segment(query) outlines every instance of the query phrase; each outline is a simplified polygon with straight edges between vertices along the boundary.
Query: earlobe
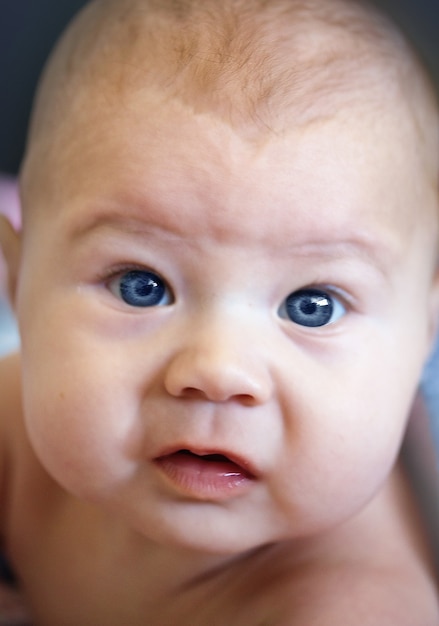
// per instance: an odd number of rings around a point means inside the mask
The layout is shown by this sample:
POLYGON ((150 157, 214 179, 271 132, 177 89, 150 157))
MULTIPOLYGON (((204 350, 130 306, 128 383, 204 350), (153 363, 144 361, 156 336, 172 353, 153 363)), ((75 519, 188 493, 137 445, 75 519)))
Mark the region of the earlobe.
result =
POLYGON ((8 292, 11 304, 13 305, 15 300, 16 287, 18 275, 20 259, 21 238, 19 233, 15 231, 8 219, 4 215, 0 215, 0 248, 6 263, 8 282, 8 292))

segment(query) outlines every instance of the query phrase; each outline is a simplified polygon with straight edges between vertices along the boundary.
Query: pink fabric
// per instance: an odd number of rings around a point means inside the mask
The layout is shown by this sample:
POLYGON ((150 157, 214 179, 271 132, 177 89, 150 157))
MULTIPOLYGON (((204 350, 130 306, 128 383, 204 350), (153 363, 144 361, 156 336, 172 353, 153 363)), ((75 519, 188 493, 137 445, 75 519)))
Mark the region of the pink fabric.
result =
MULTIPOLYGON (((0 214, 6 215, 14 227, 18 229, 21 223, 20 201, 19 200, 18 186, 15 178, 3 175, 0 175, 0 214)), ((6 282, 6 271, 3 260, 0 253, 0 291, 4 290, 6 282)))
POLYGON ((21 220, 20 219, 20 205, 17 181, 15 178, 4 175, 0 175, 0 213, 4 214, 8 217, 15 228, 19 228, 21 220))

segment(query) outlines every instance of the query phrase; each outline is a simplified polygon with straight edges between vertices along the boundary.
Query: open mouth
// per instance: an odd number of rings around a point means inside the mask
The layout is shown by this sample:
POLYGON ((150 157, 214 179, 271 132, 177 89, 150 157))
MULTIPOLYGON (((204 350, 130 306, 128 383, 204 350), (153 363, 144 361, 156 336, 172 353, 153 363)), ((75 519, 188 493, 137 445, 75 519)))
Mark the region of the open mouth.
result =
POLYGON ((219 473, 223 473, 229 475, 234 474, 247 475, 250 479, 251 473, 243 467, 240 463, 233 460, 224 454, 213 453, 211 454, 198 454, 189 450, 184 449, 176 451, 172 454, 168 455, 168 458, 172 458, 181 463, 192 463, 194 468, 198 467, 200 471, 215 471, 219 473))
POLYGON ((182 448, 168 454, 158 457, 155 462, 168 479, 186 493, 201 497, 207 496, 212 497, 222 497, 226 495, 231 495, 252 483, 255 478, 254 474, 245 467, 245 463, 220 452, 198 453, 188 449, 182 448))
POLYGON ((195 457, 207 462, 220 462, 233 463, 228 457, 222 454, 205 454, 199 455, 186 449, 182 449, 175 454, 177 454, 195 457))

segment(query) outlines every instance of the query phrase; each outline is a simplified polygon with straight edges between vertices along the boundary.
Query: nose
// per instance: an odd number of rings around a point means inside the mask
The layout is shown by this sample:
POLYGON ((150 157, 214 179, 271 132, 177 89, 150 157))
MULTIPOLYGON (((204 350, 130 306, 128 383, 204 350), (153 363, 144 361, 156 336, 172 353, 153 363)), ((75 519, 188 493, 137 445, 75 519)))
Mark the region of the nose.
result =
POLYGON ((233 401, 249 406, 266 403, 271 397, 273 384, 268 364, 255 348, 255 341, 245 333, 231 332, 229 327, 227 334, 213 327, 209 329, 199 329, 189 333, 189 337, 184 346, 176 352, 167 366, 165 377, 165 387, 171 396, 183 398, 202 399, 217 403, 233 401))

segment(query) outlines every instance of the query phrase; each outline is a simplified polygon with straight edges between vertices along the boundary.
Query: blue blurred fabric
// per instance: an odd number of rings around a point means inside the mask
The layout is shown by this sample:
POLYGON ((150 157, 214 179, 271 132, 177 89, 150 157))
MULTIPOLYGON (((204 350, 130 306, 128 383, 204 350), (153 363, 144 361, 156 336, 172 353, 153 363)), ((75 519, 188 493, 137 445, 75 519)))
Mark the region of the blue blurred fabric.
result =
POLYGON ((437 453, 437 457, 439 460, 439 337, 438 339, 430 359, 425 368, 422 383, 422 390, 427 406, 430 418, 430 426, 437 453))
POLYGON ((5 297, 0 292, 0 357, 16 349, 19 344, 18 334, 16 324, 8 303, 5 297))

